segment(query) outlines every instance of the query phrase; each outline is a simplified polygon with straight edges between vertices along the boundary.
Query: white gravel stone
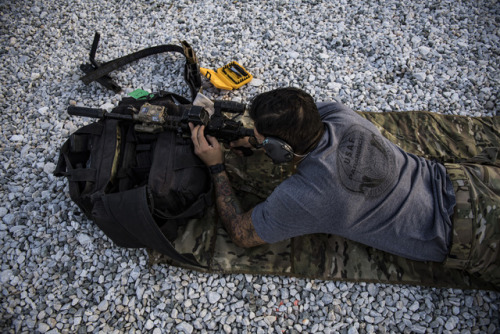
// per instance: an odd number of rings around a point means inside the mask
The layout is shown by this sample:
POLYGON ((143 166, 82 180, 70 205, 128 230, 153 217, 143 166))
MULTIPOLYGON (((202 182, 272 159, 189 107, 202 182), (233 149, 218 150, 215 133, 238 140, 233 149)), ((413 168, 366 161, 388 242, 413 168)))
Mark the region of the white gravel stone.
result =
POLYGON ((114 104, 107 102, 109 103, 106 103, 100 106, 100 108, 104 109, 108 111, 111 111, 115 106, 114 104))
POLYGON ((193 332, 194 328, 193 327, 191 324, 184 322, 182 322, 176 326, 176 329, 181 332, 188 334, 194 333, 193 332))
POLYGON ((417 79, 419 81, 424 82, 426 79, 426 73, 422 72, 415 73, 415 79, 417 79))
POLYGON ((430 48, 425 46, 421 46, 419 49, 419 51, 423 56, 427 56, 431 51, 431 49, 430 48))
POLYGON ((0 273, 0 280, 3 284, 7 283, 13 278, 13 274, 12 270, 8 269, 4 270, 3 269, 0 273))
POLYGON ((154 322, 150 319, 149 318, 146 322, 145 327, 146 330, 150 330, 153 329, 154 325, 154 322))
POLYGON ((445 326, 445 328, 450 331, 456 328, 456 327, 458 323, 458 318, 456 316, 452 316, 446 321, 445 326))
POLYGON ((43 168, 44 172, 48 174, 52 174, 54 171, 56 167, 55 163, 49 162, 45 164, 43 168))
POLYGON ((418 301, 415 301, 409 308, 410 311, 415 312, 419 309, 419 305, 420 306, 418 301))
POLYGON ((49 107, 42 107, 37 110, 39 114, 44 115, 46 115, 49 109, 49 107))
POLYGON ((88 234, 80 233, 77 237, 78 242, 82 245, 84 246, 89 244, 91 243, 93 239, 90 236, 86 235, 88 234))
POLYGON ((103 300, 99 303, 98 307, 97 307, 99 311, 103 312, 107 310, 108 308, 109 303, 108 302, 105 298, 104 300, 103 300))
POLYGON ((220 300, 221 296, 220 294, 216 292, 211 291, 207 293, 208 300, 211 304, 215 304, 216 303, 220 300))
POLYGON ((38 331, 41 333, 47 333, 50 329, 50 327, 45 323, 40 323, 38 326, 38 331))
POLYGON ((264 83, 263 80, 255 78, 254 78, 250 81, 250 85, 255 86, 253 87, 258 87, 262 85, 264 83))
POLYGON ((23 141, 24 140, 24 136, 22 135, 14 135, 10 137, 10 141, 15 142, 19 141, 23 141))
POLYGON ((7 208, 3 207, 0 207, 0 218, 3 218, 8 212, 7 208))
POLYGON ((15 219, 15 214, 9 213, 7 214, 2 217, 2 221, 7 225, 11 225, 15 219))

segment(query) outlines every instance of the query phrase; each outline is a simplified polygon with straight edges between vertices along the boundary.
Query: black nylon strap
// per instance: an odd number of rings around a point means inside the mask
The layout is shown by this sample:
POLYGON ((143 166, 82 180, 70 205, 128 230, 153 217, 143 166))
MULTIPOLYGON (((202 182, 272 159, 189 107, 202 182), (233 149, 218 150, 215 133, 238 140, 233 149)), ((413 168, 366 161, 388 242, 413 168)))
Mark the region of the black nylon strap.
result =
MULTIPOLYGON (((68 169, 73 169, 71 161, 75 159, 79 153, 81 153, 91 150, 88 146, 89 138, 84 135, 101 135, 104 127, 101 122, 94 122, 83 127, 74 132, 63 145, 60 150, 58 161, 56 168, 53 174, 58 177, 65 176, 67 175, 68 169)), ((92 181, 95 181, 95 177, 92 181)))
POLYGON ((87 134, 80 134, 76 133, 71 136, 71 153, 86 152, 90 152, 89 143, 91 141, 91 137, 87 134))
POLYGON ((177 103, 184 104, 191 104, 192 101, 189 101, 188 99, 181 95, 174 93, 166 91, 161 91, 156 95, 159 97, 168 98, 173 102, 177 104, 177 103))
POLYGON ((88 134, 101 135, 102 132, 104 128, 103 124, 99 122, 95 122, 90 124, 89 124, 79 129, 74 133, 77 134, 88 134))
POLYGON ((68 138, 62 146, 59 152, 59 155, 57 164, 53 174, 54 176, 59 177, 65 176, 67 171, 67 166, 70 165, 68 155, 69 153, 70 141, 68 138))
POLYGON ((190 45, 186 42, 182 40, 182 46, 168 44, 151 47, 133 53, 102 64, 97 63, 94 59, 99 39, 99 36, 96 32, 90 55, 90 60, 92 64, 82 64, 81 69, 87 74, 80 78, 87 85, 96 80, 110 90, 118 91, 122 90, 118 85, 114 84, 111 79, 107 74, 125 65, 142 58, 152 55, 165 52, 177 52, 183 55, 186 59, 186 63, 184 67, 184 79, 188 83, 193 101, 201 86, 201 77, 196 55, 190 45))
POLYGON ((151 149, 151 144, 137 144, 136 147, 136 151, 150 151, 151 149))
POLYGON ((82 181, 86 181, 95 182, 97 173, 96 169, 92 168, 76 168, 78 169, 73 169, 67 172, 66 175, 68 177, 68 181, 78 182, 82 181))
POLYGON ((142 58, 152 55, 164 52, 176 52, 180 53, 184 56, 184 52, 182 47, 175 45, 159 45, 161 46, 150 47, 122 57, 116 59, 108 62, 104 63, 96 69, 88 73, 80 79, 86 84, 88 84, 109 73, 125 65, 142 58))
MULTIPOLYGON (((95 56, 99 42, 100 38, 100 34, 96 31, 89 56, 90 64, 82 64, 79 68, 85 73, 91 72, 96 69, 101 65, 95 60, 95 56)), ((121 87, 113 82, 112 78, 107 75, 104 75, 95 80, 106 88, 112 90, 116 93, 118 93, 122 90, 121 87)))

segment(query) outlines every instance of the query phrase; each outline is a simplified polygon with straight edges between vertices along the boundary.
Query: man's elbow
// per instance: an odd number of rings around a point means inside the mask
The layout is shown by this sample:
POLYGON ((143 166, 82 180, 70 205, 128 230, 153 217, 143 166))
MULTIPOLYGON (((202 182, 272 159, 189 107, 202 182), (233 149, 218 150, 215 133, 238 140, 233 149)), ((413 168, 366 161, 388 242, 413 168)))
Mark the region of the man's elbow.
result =
POLYGON ((248 240, 236 237, 231 237, 232 241, 237 247, 244 248, 250 248, 256 246, 254 245, 248 241, 248 240))
POLYGON ((249 238, 244 238, 238 237, 233 235, 231 238, 232 242, 237 246, 241 248, 250 248, 258 246, 263 244, 266 242, 260 242, 253 240, 252 240, 249 238))

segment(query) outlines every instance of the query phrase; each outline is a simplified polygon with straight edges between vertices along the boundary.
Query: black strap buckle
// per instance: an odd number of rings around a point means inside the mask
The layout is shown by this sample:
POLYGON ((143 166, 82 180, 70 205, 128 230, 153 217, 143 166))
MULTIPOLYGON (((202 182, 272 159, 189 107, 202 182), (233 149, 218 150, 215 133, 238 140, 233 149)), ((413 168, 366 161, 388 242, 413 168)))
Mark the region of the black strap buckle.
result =
POLYGON ((185 81, 187 82, 190 87, 192 97, 195 98, 201 86, 201 82, 200 69, 197 57, 195 52, 191 46, 185 41, 181 41, 181 45, 183 49, 186 60, 184 76, 185 81))
MULTIPOLYGON (((90 63, 80 65, 80 69, 86 74, 91 72, 99 68, 102 65, 95 60, 95 56, 100 38, 100 34, 96 31, 89 56, 90 63)), ((105 75, 95 80, 100 84, 104 86, 104 87, 113 91, 117 93, 121 92, 121 87, 115 83, 109 75, 105 75)))

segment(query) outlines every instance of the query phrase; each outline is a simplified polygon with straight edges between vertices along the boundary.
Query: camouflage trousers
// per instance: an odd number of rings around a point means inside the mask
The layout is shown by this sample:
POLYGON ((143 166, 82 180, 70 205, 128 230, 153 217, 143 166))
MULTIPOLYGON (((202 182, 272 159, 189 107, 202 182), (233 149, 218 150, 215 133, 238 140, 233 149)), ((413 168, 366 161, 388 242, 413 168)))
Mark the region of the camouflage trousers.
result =
MULTIPOLYGON (((374 124, 384 136, 408 152, 444 163, 454 184, 457 197, 457 209, 454 219, 453 249, 448 260, 444 263, 413 261, 400 257, 333 235, 317 234, 298 237, 278 243, 259 246, 249 249, 242 249, 235 246, 219 222, 215 208, 211 208, 205 217, 191 221, 180 229, 174 245, 179 252, 192 254, 205 269, 193 268, 204 272, 270 274, 334 280, 414 284, 421 285, 500 290, 497 255, 498 235, 499 204, 498 199, 498 168, 491 164, 492 160, 498 163, 494 156, 496 148, 500 147, 500 117, 477 118, 441 115, 427 112, 398 112, 394 113, 359 113, 374 124), (496 225, 487 222, 494 222, 494 217, 498 217, 496 225), (462 250, 471 250, 467 254, 462 250)), ((294 172, 294 165, 275 166, 261 151, 250 157, 241 157, 226 152, 226 167, 233 186, 244 208, 249 209, 267 197, 275 187, 294 172)), ((163 262, 180 265, 156 253, 150 253, 150 261, 154 263, 163 262)))
POLYGON ((451 250, 445 263, 447 267, 466 271, 482 279, 500 287, 500 167, 493 165, 465 163, 461 164, 445 164, 448 173, 453 183, 456 197, 456 205, 453 217, 453 236, 451 250))
POLYGON ((406 121, 395 123, 374 114, 365 115, 372 118, 384 135, 409 152, 443 162, 453 183, 457 204, 452 218, 453 232, 450 254, 444 263, 444 267, 465 271, 500 288, 500 117, 473 118, 441 115, 426 113, 409 113, 403 117, 406 121))

